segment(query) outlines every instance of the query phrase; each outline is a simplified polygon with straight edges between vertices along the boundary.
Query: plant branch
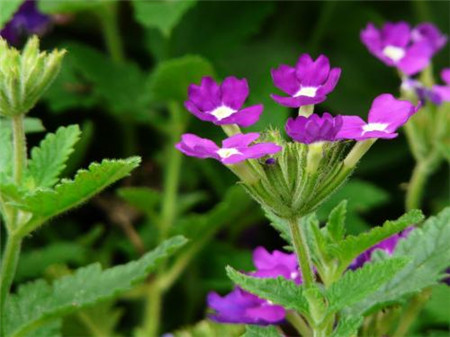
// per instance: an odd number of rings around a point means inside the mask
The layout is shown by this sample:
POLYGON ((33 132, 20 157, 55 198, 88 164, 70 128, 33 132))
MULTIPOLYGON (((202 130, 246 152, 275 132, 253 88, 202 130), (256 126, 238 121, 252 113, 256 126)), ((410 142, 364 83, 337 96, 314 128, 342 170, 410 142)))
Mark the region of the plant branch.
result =
POLYGON ((312 264, 310 254, 305 235, 304 230, 299 223, 299 219, 290 219, 289 224, 292 240, 296 254, 298 259, 299 265, 303 280, 303 282, 306 288, 311 287, 315 283, 315 279, 312 267, 312 264))

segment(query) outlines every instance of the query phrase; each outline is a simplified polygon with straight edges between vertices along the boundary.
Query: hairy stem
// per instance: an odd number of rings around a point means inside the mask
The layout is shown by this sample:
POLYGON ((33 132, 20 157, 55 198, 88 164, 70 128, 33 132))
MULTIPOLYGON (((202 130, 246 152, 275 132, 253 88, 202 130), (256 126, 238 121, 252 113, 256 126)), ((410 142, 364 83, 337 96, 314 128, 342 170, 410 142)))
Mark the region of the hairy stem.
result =
POLYGON ((305 235, 304 230, 299 224, 299 219, 290 219, 289 224, 290 230, 294 247, 298 260, 301 273, 302 273, 303 283, 305 286, 307 288, 313 285, 315 281, 309 249, 307 244, 305 235))
POLYGON ((13 143, 13 152, 14 160, 13 158, 14 170, 13 175, 14 181, 17 185, 21 184, 25 168, 26 168, 27 153, 26 142, 24 127, 24 119, 23 115, 17 115, 12 117, 13 143))
POLYGON ((426 182, 429 175, 429 171, 425 163, 421 162, 418 162, 415 167, 409 183, 408 184, 407 192, 406 197, 406 210, 416 209, 420 207, 421 202, 426 182))
POLYGON ((298 314, 294 312, 290 311, 288 311, 286 315, 286 320, 299 332, 302 337, 313 337, 311 329, 302 317, 298 314))

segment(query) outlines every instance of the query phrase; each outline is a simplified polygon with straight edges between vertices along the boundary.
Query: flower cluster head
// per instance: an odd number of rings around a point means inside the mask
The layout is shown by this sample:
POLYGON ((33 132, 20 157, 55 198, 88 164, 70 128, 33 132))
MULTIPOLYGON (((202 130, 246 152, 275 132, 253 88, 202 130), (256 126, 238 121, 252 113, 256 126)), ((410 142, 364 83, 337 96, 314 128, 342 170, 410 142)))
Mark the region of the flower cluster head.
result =
POLYGON ((432 23, 422 23, 412 29, 407 22, 400 22, 396 23, 387 23, 380 29, 376 28, 371 22, 361 33, 361 39, 368 49, 374 55, 387 65, 395 67, 408 76, 416 74, 428 66, 433 55, 441 49, 445 44, 447 39, 432 23))
POLYGON ((341 68, 334 68, 330 69, 330 62, 326 56, 321 55, 314 61, 309 54, 302 54, 299 59, 295 67, 285 65, 281 65, 276 69, 272 69, 272 76, 275 86, 290 96, 286 97, 275 95, 270 95, 276 102, 284 106, 291 107, 298 107, 320 103, 326 100, 328 94, 333 91, 339 79, 341 72, 341 68))
POLYGON ((185 107, 194 115, 200 119, 205 121, 212 122, 217 125, 237 124, 242 127, 247 127, 257 122, 263 110, 263 105, 260 104, 241 109, 249 94, 249 87, 246 79, 238 79, 232 76, 226 78, 221 85, 217 84, 211 77, 204 77, 199 85, 193 84, 189 86, 188 93, 188 99, 185 103, 185 107))
POLYGON ((324 113, 322 117, 316 114, 312 114, 310 117, 300 116, 293 118, 289 118, 285 126, 286 132, 292 139, 298 142, 306 144, 310 144, 315 142, 326 141, 332 142, 337 140, 336 136, 337 136, 343 125, 343 121, 342 116, 333 117, 330 113, 324 113))
MULTIPOLYGON (((208 306, 216 312, 209 317, 217 322, 228 323, 236 323, 266 325, 279 323, 285 319, 286 311, 283 307, 271 303, 239 288, 235 287, 231 292, 223 297, 214 292, 209 293, 207 300, 208 306)), ((264 247, 259 247, 254 250, 253 259, 256 271, 249 273, 250 276, 261 278, 276 278, 281 276, 287 279, 291 280, 297 284, 301 284, 302 280, 295 254, 287 254, 276 250, 270 253, 264 247)))
POLYGON ((19 43, 22 36, 26 36, 34 34, 41 35, 47 31, 51 24, 51 18, 48 16, 38 11, 35 0, 26 0, 19 8, 12 18, 0 31, 0 36, 5 39, 11 44, 16 45, 19 43))

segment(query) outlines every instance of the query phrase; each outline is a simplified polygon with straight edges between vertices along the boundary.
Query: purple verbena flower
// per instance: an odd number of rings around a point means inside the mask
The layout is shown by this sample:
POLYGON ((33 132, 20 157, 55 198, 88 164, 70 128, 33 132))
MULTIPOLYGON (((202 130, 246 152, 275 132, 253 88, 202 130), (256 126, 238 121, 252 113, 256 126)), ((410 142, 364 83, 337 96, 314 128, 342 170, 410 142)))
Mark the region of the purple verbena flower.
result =
POLYGON ((446 37, 442 35, 436 27, 429 23, 423 23, 412 30, 407 22, 399 22, 397 23, 386 23, 381 29, 377 29, 371 22, 361 33, 361 39, 371 53, 381 60, 387 65, 396 67, 407 75, 413 75, 422 70, 428 65, 432 57, 446 42, 446 37))
POLYGON ((32 0, 26 0, 19 8, 10 21, 0 31, 0 36, 7 40, 10 44, 18 44, 22 35, 30 35, 34 34, 41 35, 45 33, 51 24, 51 20, 50 16, 40 13, 36 6, 36 1, 32 0))
POLYGON ((415 79, 409 78, 404 78, 401 85, 403 91, 413 91, 418 97, 422 105, 429 101, 436 105, 440 105, 442 102, 442 98, 440 94, 433 88, 428 88, 421 82, 415 79))
POLYGON ((246 134, 238 134, 223 140, 222 147, 217 146, 215 143, 208 139, 201 138, 193 134, 186 134, 182 135, 182 141, 175 145, 177 149, 189 156, 200 158, 213 158, 220 161, 224 164, 235 164, 248 159, 254 159, 258 158, 281 151, 282 147, 272 143, 258 143, 253 145, 249 145, 252 143, 260 136, 259 133, 250 133, 246 134))
POLYGON ((271 97, 278 103, 284 106, 291 107, 298 107, 306 105, 317 104, 326 100, 326 95, 333 91, 340 77, 341 68, 332 68, 330 71, 330 64, 328 58, 322 54, 314 61, 309 54, 302 54, 299 59, 295 67, 281 64, 278 68, 271 71, 272 76, 275 86, 290 96, 286 97, 272 94, 271 97))
POLYGON ((358 116, 342 116, 343 125, 335 138, 340 139, 344 139, 363 140, 373 138, 382 138, 389 139, 397 137, 396 130, 407 122, 410 117, 420 108, 407 101, 395 99, 391 94, 382 94, 374 99, 368 115, 368 123, 358 116))
POLYGON ((435 85, 432 87, 432 91, 438 95, 441 99, 441 100, 446 102, 450 102, 450 68, 445 68, 447 69, 443 69, 441 73, 441 77, 445 85, 435 85))
POLYGON ((293 118, 289 118, 286 124, 285 128, 288 135, 297 142, 308 144, 323 141, 334 141, 343 124, 341 115, 334 117, 328 113, 324 113, 322 117, 316 114, 313 114, 309 117, 299 116, 294 119, 293 118))
POLYGON ((375 250, 381 250, 390 255, 394 253, 395 249, 400 241, 408 236, 414 229, 412 226, 407 228, 403 231, 388 238, 380 242, 358 256, 352 263, 349 268, 354 270, 361 267, 366 263, 371 262, 372 255, 375 250))
MULTIPOLYGON (((216 312, 209 317, 216 321, 226 323, 238 323, 264 325, 274 324, 279 323, 285 319, 286 311, 282 306, 275 305, 268 301, 243 290, 239 287, 235 287, 233 291, 223 297, 214 292, 209 293, 207 299, 208 305, 216 312)), ((252 277, 267 278, 275 278, 281 276, 292 280, 297 284, 301 284, 301 275, 299 271, 296 254, 287 254, 276 250, 270 253, 264 247, 259 247, 254 250, 253 260, 257 270, 251 273, 252 277)))
POLYGON ((204 77, 199 85, 193 84, 189 86, 188 93, 188 99, 185 103, 185 107, 194 115, 202 120, 211 122, 217 125, 236 124, 243 127, 247 127, 257 122, 263 110, 263 105, 260 104, 241 109, 249 93, 249 87, 246 79, 238 79, 232 76, 226 78, 221 85, 217 84, 211 77, 204 77))

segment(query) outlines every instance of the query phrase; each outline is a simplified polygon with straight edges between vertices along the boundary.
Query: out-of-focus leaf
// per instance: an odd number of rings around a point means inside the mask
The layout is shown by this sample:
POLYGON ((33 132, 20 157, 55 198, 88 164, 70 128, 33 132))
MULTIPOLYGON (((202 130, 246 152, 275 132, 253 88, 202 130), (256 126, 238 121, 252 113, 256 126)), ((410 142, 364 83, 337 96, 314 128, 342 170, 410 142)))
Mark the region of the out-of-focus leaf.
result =
POLYGON ((221 324, 213 322, 208 320, 205 320, 198 323, 192 327, 187 328, 178 330, 172 333, 171 336, 176 337, 240 337, 244 330, 244 328, 242 325, 232 324, 221 324))
POLYGON ((281 336, 279 332, 277 330, 275 326, 270 326, 266 327, 253 325, 247 325, 246 328, 246 332, 241 336, 244 337, 279 337, 281 336))
POLYGON ((133 0, 134 14, 137 21, 143 25, 150 28, 155 27, 168 37, 170 35, 172 30, 177 24, 188 10, 196 4, 196 0, 186 0, 182 1, 178 0, 174 1, 165 1, 161 0, 155 1, 149 1, 133 0))
POLYGON ((450 286, 443 284, 435 286, 432 290, 432 294, 430 299, 425 306, 423 314, 428 316, 431 322, 439 324, 444 324, 450 327, 450 310, 449 306, 450 300, 450 286))
POLYGON ((361 317, 345 316, 341 316, 340 318, 337 326, 330 336, 331 337, 341 337, 356 336, 358 328, 359 328, 363 321, 363 318, 361 317))
POLYGON ((69 14, 92 9, 101 4, 107 2, 104 0, 72 0, 68 1, 64 0, 40 0, 36 3, 38 3, 38 7, 41 12, 49 14, 69 14))
POLYGON ((24 125, 25 133, 37 133, 45 131, 45 128, 42 122, 39 118, 30 118, 28 117, 24 119, 24 125))
POLYGON ((0 4, 0 30, 2 29, 5 24, 9 21, 20 6, 22 4, 23 0, 11 0, 7 1, 1 1, 0 4))
POLYGON ((119 196, 125 200, 133 206, 139 210, 147 214, 150 212, 154 212, 159 205, 162 197, 160 192, 154 189, 143 187, 124 187, 117 190, 119 196))

